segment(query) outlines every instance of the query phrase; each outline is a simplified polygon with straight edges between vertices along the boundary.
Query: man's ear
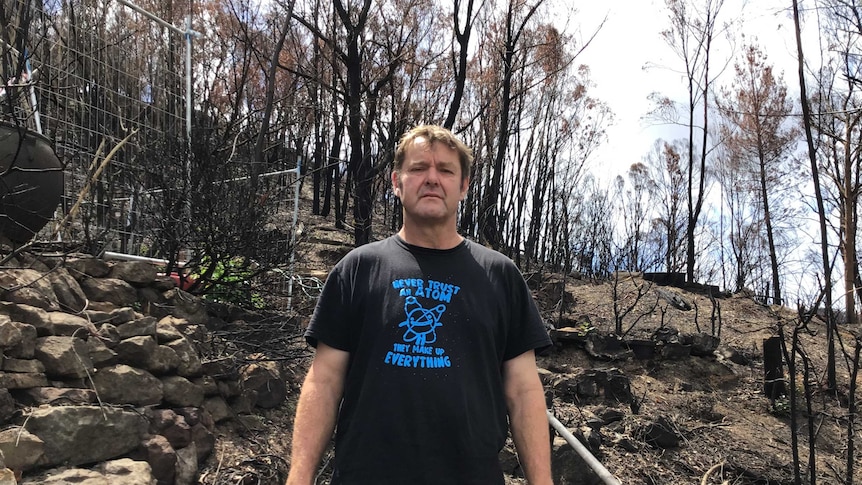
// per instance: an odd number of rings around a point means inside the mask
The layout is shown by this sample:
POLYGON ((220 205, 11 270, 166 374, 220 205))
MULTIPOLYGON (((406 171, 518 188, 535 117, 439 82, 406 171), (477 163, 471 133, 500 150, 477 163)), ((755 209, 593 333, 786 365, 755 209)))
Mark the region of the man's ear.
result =
POLYGON ((393 191, 396 197, 401 197, 401 186, 400 181, 398 176, 398 172, 393 171, 391 175, 391 180, 393 191))
POLYGON ((462 179, 462 184, 461 189, 460 200, 462 200, 465 198, 469 188, 470 181, 469 177, 465 177, 467 178, 462 179))

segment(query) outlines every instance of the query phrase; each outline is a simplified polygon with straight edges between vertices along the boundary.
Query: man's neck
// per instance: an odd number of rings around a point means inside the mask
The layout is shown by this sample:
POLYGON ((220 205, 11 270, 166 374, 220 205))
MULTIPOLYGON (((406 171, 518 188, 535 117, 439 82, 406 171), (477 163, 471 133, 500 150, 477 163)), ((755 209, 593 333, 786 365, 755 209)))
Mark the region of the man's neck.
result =
POLYGON ((407 243, 416 246, 431 249, 451 249, 457 246, 463 241, 463 237, 457 232, 456 228, 452 227, 439 228, 435 227, 412 228, 405 224, 398 233, 398 236, 407 243))

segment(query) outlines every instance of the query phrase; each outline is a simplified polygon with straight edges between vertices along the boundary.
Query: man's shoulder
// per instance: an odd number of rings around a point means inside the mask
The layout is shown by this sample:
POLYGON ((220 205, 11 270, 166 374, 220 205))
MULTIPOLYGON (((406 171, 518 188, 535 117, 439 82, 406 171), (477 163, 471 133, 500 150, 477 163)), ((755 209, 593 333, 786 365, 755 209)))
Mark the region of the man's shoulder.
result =
POLYGON ((386 238, 361 245, 353 248, 341 259, 341 262, 346 263, 359 260, 370 257, 378 257, 382 254, 390 252, 397 243, 392 236, 386 238))
POLYGON ((507 256, 492 248, 483 245, 477 242, 467 239, 467 247, 473 256, 477 261, 489 264, 495 264, 510 265, 514 266, 514 262, 507 256))

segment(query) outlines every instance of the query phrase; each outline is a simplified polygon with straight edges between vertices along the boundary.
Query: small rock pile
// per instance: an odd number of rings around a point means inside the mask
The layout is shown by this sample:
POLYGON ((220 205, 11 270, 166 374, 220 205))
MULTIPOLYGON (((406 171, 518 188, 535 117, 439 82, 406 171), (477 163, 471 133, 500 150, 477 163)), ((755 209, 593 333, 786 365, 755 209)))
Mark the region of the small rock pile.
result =
POLYGON ((264 362, 238 369, 231 358, 207 362, 200 357, 209 316, 200 300, 177 288, 171 277, 160 275, 152 264, 141 262, 110 262, 84 255, 34 255, 28 253, 9 258, 0 271, 0 419, 5 426, 0 435, 0 485, 90 483, 91 478, 115 485, 196 484, 199 465, 215 448, 214 424, 255 407, 274 407, 283 401, 287 392, 277 368, 264 362))

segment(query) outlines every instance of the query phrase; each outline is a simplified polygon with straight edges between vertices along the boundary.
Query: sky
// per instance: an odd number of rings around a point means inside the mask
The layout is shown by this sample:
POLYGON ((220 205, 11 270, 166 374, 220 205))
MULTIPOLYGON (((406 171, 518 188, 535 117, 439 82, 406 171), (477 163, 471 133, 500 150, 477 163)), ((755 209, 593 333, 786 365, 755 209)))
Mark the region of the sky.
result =
MULTIPOLYGON (((594 166, 608 167, 594 172, 600 179, 610 181, 617 175, 622 175, 631 164, 643 160, 657 138, 678 139, 685 133, 645 118, 651 107, 649 95, 654 92, 679 100, 686 100, 687 94, 681 61, 664 41, 659 33, 670 25, 664 0, 617 0, 609 2, 596 2, 592 0, 578 0, 572 24, 579 26, 581 38, 596 30, 606 15, 607 20, 592 42, 578 58, 578 62, 589 66, 593 83, 592 94, 606 103, 614 111, 615 124, 608 129, 608 142, 596 155, 594 166)), ((795 46, 792 21, 787 11, 791 4, 786 0, 750 0, 746 6, 742 0, 726 0, 719 17, 729 22, 735 17, 745 19, 739 31, 748 39, 755 38, 778 72, 782 72, 789 91, 797 93, 795 46)), ((734 56, 724 40, 717 40, 719 50, 714 57, 721 65, 729 54, 734 61, 739 51, 734 56)), ((734 70, 730 63, 720 83, 729 85, 734 70)))
MULTIPOLYGON (((592 170, 598 179, 609 184, 618 175, 624 175, 631 163, 640 162, 652 148, 657 137, 669 140, 685 137, 686 130, 658 124, 645 118, 651 107, 649 96, 653 91, 683 102, 688 96, 681 62, 661 37, 660 32, 669 26, 668 15, 664 0, 617 0, 609 2, 594 2, 590 0, 576 0, 578 12, 572 22, 580 27, 581 35, 595 29, 607 15, 607 21, 589 47, 579 57, 578 62, 589 66, 593 82, 592 95, 604 101, 615 112, 615 124, 608 129, 608 140, 593 159, 592 170)), ((719 66, 729 57, 731 61, 723 75, 718 81, 719 85, 729 85, 734 75, 733 66, 741 51, 740 33, 745 35, 745 44, 755 39, 777 74, 782 74, 790 96, 798 100, 796 44, 789 0, 730 0, 726 0, 721 14, 725 21, 744 19, 738 30, 736 51, 732 52, 725 41, 719 41, 714 58, 719 66)), ((819 50, 815 18, 810 15, 803 27, 803 49, 807 59, 815 58, 819 50)), ((798 281, 786 281, 785 295, 808 293, 815 285, 808 279, 816 270, 799 270, 798 281)), ((799 240, 808 242, 819 240, 810 222, 797 228, 799 240)))

